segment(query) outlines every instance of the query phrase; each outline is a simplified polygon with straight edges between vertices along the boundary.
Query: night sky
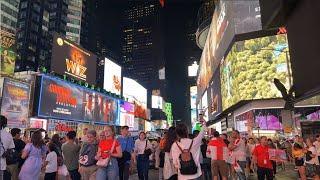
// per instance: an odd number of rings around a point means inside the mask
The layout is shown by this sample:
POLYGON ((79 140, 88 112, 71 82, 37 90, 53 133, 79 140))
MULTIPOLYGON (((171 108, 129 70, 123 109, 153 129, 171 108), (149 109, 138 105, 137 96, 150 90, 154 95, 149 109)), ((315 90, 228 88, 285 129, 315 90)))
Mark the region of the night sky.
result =
MULTIPOLYGON (((165 20, 164 34, 166 67, 167 92, 168 100, 172 102, 174 119, 189 119, 190 117, 188 109, 190 109, 188 101, 189 97, 188 93, 189 89, 187 73, 187 67, 189 64, 186 59, 187 49, 187 35, 188 29, 187 24, 191 21, 196 21, 197 14, 200 4, 199 0, 166 0, 164 8, 165 14, 164 16, 165 20)), ((101 36, 103 43, 107 48, 120 55, 120 51, 121 13, 127 1, 115 0, 100 0, 102 5, 100 6, 98 12, 103 32, 101 36)))

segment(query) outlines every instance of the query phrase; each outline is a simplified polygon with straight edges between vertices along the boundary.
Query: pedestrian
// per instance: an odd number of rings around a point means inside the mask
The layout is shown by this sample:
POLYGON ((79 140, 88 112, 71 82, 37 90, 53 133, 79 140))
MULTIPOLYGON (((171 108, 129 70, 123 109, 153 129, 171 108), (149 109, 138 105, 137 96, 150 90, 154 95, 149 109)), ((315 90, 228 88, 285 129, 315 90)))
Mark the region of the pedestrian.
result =
POLYGON ((61 141, 60 143, 60 138, 59 134, 54 134, 51 139, 50 141, 54 146, 54 151, 56 152, 57 156, 57 158, 58 166, 62 166, 63 164, 62 146, 61 141))
POLYGON ((240 135, 239 131, 235 130, 233 132, 232 130, 232 135, 231 135, 234 140, 234 142, 229 144, 229 150, 231 151, 232 155, 232 162, 237 175, 240 180, 246 180, 245 172, 246 164, 246 147, 245 142, 240 136, 240 135))
MULTIPOLYGON (((277 162, 275 160, 271 160, 273 168, 273 176, 275 176, 277 171, 277 162)), ((274 149, 276 149, 276 147, 272 140, 269 138, 268 140, 268 144, 269 148, 274 149)))
POLYGON ((136 155, 135 161, 137 164, 138 174, 139 180, 148 180, 149 162, 150 164, 149 157, 152 153, 151 148, 152 148, 151 144, 147 138, 145 132, 141 132, 139 133, 139 137, 135 142, 135 144, 134 151, 137 156, 136 155))
POLYGON ((79 168, 79 172, 82 178, 82 180, 94 180, 96 175, 96 172, 98 168, 96 165, 97 160, 95 158, 96 155, 98 150, 98 144, 96 139, 97 135, 96 131, 94 130, 89 130, 87 133, 87 141, 83 143, 83 144, 80 150, 79 162, 80 166, 79 168))
POLYGON ((229 143, 228 136, 228 135, 224 133, 219 136, 223 139, 223 140, 226 145, 228 146, 230 142, 229 143))
POLYGON ((310 138, 306 139, 306 146, 307 144, 306 150, 307 148, 305 164, 306 166, 306 173, 307 177, 313 178, 315 180, 319 180, 319 162, 316 149, 311 140, 309 139, 310 138))
MULTIPOLYGON (((113 127, 111 126, 106 126, 105 129, 105 133, 106 139, 100 141, 98 148, 98 153, 97 151, 96 159, 99 161, 107 163, 100 166, 97 171, 96 176, 96 180, 114 180, 118 179, 119 173, 119 168, 117 158, 121 158, 122 156, 122 152, 120 144, 115 138, 115 132, 113 127), (109 159, 108 162, 104 160, 109 159)), ((96 164, 99 166, 99 163, 96 164)))
POLYGON ((164 157, 163 177, 166 180, 177 180, 177 171, 175 167, 174 168, 172 153, 171 154, 171 149, 172 145, 176 142, 177 138, 176 131, 175 127, 170 127, 167 133, 166 134, 164 141, 164 146, 163 150, 165 154, 164 157))
POLYGON ((55 144, 51 143, 49 143, 48 146, 49 153, 47 154, 44 165, 43 166, 45 169, 45 175, 44 180, 56 180, 57 173, 58 167, 57 160, 57 156, 56 151, 55 153, 56 148, 55 144))
POLYGON ((83 134, 82 132, 83 136, 81 138, 81 142, 84 143, 88 141, 87 132, 88 132, 88 128, 86 126, 83 130, 83 134))
POLYGON ((292 157, 293 157, 295 161, 295 165, 298 169, 298 170, 301 180, 307 180, 306 175, 304 163, 305 152, 303 138, 298 137, 294 143, 292 151, 292 157))
POLYGON ((15 147, 14 149, 15 151, 11 161, 7 158, 6 160, 7 166, 7 171, 11 176, 11 180, 18 180, 19 170, 22 165, 24 161, 21 159, 22 151, 26 145, 24 141, 21 140, 21 130, 18 128, 12 128, 11 131, 10 131, 13 138, 14 143, 15 147))
POLYGON ((227 160, 229 153, 229 151, 228 147, 220 136, 219 132, 217 131, 215 131, 213 135, 214 136, 210 141, 207 148, 207 157, 211 158, 211 161, 212 167, 210 171, 214 172, 213 173, 213 178, 214 180, 218 180, 218 177, 223 180, 227 180, 228 176, 228 169, 227 160))
POLYGON ((69 173, 72 180, 80 180, 81 178, 81 176, 79 172, 78 171, 79 165, 78 161, 79 157, 80 147, 79 145, 75 143, 76 133, 75 131, 69 131, 66 136, 67 136, 67 141, 62 146, 62 151, 64 159, 64 164, 65 164, 67 168, 69 173))
POLYGON ((132 163, 131 159, 133 159, 134 143, 133 139, 130 135, 129 137, 129 127, 127 126, 122 126, 121 129, 121 135, 118 139, 119 144, 120 143, 122 151, 122 157, 120 158, 118 158, 119 174, 120 180, 128 180, 129 178, 130 170, 132 166, 133 161, 132 163))
POLYGON ((154 140, 152 144, 153 150, 154 148, 155 163, 155 169, 157 170, 159 169, 160 161, 160 146, 159 142, 160 144, 160 139, 158 138, 154 140))
POLYGON ((31 139, 31 143, 26 144, 21 157, 22 159, 26 159, 23 165, 19 174, 19 179, 22 180, 35 180, 40 178, 40 174, 43 160, 45 159, 45 157, 47 150, 43 139, 42 134, 40 131, 36 131, 32 134, 31 139))
POLYGON ((202 158, 202 162, 201 166, 202 172, 203 175, 205 180, 212 180, 211 165, 211 161, 210 157, 207 157, 206 152, 207 152, 208 142, 204 137, 202 140, 202 143, 200 147, 201 151, 202 158))
POLYGON ((174 166, 177 168, 178 172, 178 179, 184 180, 185 179, 194 179, 196 180, 201 179, 202 171, 201 173, 200 159, 200 155, 201 153, 200 148, 204 134, 204 129, 206 129, 205 125, 202 126, 202 129, 198 135, 193 139, 188 138, 188 129, 186 125, 184 124, 179 124, 176 128, 176 132, 178 139, 179 140, 172 144, 171 152, 174 166))
POLYGON ((253 138, 251 136, 248 140, 247 147, 247 161, 249 169, 249 174, 253 173, 253 170, 255 170, 251 168, 252 160, 252 154, 255 147, 256 146, 253 138))
POLYGON ((6 152, 8 152, 8 150, 15 148, 15 146, 12 135, 3 129, 7 126, 7 119, 5 116, 1 115, 0 116, 0 155, 1 153, 0 160, 0 179, 4 179, 4 173, 7 168, 6 159, 7 158, 3 157, 6 152))
POLYGON ((257 168, 257 172, 258 180, 265 180, 265 178, 268 180, 272 180, 273 178, 273 168, 271 160, 269 158, 269 151, 270 147, 268 145, 268 141, 266 136, 261 136, 260 139, 260 144, 255 147, 253 151, 253 157, 251 167, 252 170, 255 165, 257 168))

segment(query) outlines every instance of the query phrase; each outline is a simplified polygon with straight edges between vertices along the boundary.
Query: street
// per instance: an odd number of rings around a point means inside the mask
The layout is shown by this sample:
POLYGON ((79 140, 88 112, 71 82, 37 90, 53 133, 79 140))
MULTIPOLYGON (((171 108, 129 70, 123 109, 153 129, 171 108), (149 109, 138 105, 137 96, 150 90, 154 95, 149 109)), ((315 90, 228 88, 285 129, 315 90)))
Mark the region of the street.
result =
MULTIPOLYGON (((294 166, 291 164, 287 164, 285 168, 285 170, 283 170, 280 168, 276 169, 278 170, 278 172, 275 177, 275 180, 294 180, 298 179, 298 176, 297 171, 294 170, 294 166)), ((151 169, 150 171, 149 169, 149 179, 151 180, 155 180, 159 179, 158 174, 158 170, 151 169)), ((139 179, 137 174, 135 174, 130 176, 130 180, 137 180, 139 179)), ((253 174, 247 179, 252 180, 256 180, 257 178, 256 174, 253 174)))

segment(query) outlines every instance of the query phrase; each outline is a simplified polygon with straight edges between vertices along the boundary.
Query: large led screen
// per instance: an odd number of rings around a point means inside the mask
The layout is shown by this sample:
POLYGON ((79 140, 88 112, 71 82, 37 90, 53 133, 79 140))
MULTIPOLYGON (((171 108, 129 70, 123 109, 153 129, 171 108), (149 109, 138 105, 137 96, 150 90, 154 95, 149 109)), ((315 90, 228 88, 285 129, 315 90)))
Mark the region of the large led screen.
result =
POLYGON ((22 127, 26 127, 26 125, 28 118, 29 113, 30 93, 30 86, 31 85, 6 78, 5 79, 3 85, 3 90, 1 108, 1 114, 7 117, 8 119, 8 127, 12 128, 16 127, 20 128, 22 127))
POLYGON ((264 109, 262 110, 254 110, 255 120, 255 127, 259 127, 260 129, 267 130, 281 130, 282 128, 282 122, 281 124, 279 117, 280 119, 281 110, 277 109, 264 109))
POLYGON ((123 80, 123 96, 128 99, 129 102, 134 103, 135 107, 135 117, 145 119, 147 119, 147 89, 134 80, 129 78, 124 77, 123 80))
POLYGON ((221 94, 221 90, 220 85, 221 87, 220 81, 220 77, 219 66, 217 70, 214 74, 213 77, 213 78, 208 88, 208 105, 209 119, 211 120, 215 119, 218 114, 221 113, 222 109, 221 94))
POLYGON ((117 122, 116 125, 121 126, 125 126, 125 125, 131 128, 135 127, 134 126, 134 105, 130 103, 125 101, 121 101, 120 104, 120 120, 119 125, 117 122))
POLYGON ((6 31, 0 30, 0 74, 13 74, 14 72, 16 58, 15 43, 15 35, 6 31))
POLYGON ((63 38, 57 34, 54 34, 52 49, 51 70, 61 75, 66 75, 77 80, 85 81, 90 84, 96 84, 96 75, 97 57, 93 54, 77 45, 74 44, 70 41, 63 38))
POLYGON ((82 121, 94 121, 104 123, 113 124, 118 121, 119 115, 119 100, 112 98, 100 93, 95 92, 91 90, 66 82, 62 80, 46 76, 42 76, 38 112, 38 117, 44 117, 60 119, 82 121))
POLYGON ((201 99, 201 104, 202 108, 201 109, 204 113, 204 117, 205 121, 208 121, 209 120, 208 103, 208 98, 207 91, 205 91, 205 92, 201 99))
POLYGON ((289 89, 291 81, 289 63, 288 47, 286 35, 274 35, 276 36, 271 36, 236 42, 227 56, 221 63, 220 73, 221 79, 222 106, 224 110, 242 100, 260 99, 281 97, 281 93, 278 91, 273 82, 274 78, 277 78, 289 89))
POLYGON ((121 94, 121 66, 118 65, 110 60, 106 58, 105 57, 104 72, 104 89, 112 93, 119 95, 121 94))
POLYGON ((152 108, 155 109, 163 109, 163 98, 160 96, 158 96, 152 95, 152 108))

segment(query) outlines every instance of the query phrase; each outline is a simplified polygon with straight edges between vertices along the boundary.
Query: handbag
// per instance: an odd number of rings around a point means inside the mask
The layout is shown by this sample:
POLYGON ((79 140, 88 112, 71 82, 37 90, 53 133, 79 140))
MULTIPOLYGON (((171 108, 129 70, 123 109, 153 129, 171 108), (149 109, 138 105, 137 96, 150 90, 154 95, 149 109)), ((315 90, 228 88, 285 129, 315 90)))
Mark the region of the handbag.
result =
MULTIPOLYGON (((110 156, 106 158, 102 158, 100 157, 96 164, 97 166, 102 167, 107 167, 109 165, 110 157, 110 156)), ((110 153, 111 152, 112 153, 114 151, 115 141, 114 139, 110 153)))
POLYGON ((147 148, 147 144, 148 140, 146 140, 145 150, 144 151, 144 155, 147 157, 149 157, 152 153, 151 149, 147 148))
POLYGON ((120 166, 123 166, 126 162, 131 160, 131 153, 127 151, 126 150, 128 142, 128 138, 127 137, 126 145, 124 149, 123 148, 122 156, 121 158, 117 158, 118 162, 119 167, 120 166))

